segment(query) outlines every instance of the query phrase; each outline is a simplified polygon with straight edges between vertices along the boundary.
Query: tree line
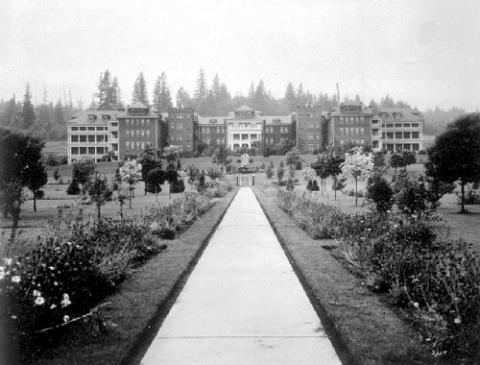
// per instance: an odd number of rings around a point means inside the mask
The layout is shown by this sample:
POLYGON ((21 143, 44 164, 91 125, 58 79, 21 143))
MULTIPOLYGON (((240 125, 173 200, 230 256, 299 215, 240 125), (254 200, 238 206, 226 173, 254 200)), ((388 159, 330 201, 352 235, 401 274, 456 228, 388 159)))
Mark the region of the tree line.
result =
MULTIPOLYGON (((162 71, 156 79, 149 98, 148 86, 143 71, 139 73, 134 83, 129 103, 139 102, 152 107, 159 112, 167 112, 172 106, 193 108, 199 114, 205 116, 223 116, 243 105, 262 111, 264 115, 286 115, 294 111, 297 105, 311 105, 320 107, 324 111, 331 111, 338 106, 338 96, 320 92, 316 94, 304 88, 302 83, 295 86, 291 81, 286 86, 284 96, 276 99, 261 78, 256 84, 251 82, 247 96, 239 94, 232 96, 227 86, 216 73, 209 83, 203 69, 200 69, 192 96, 182 86, 176 91, 174 99, 169 87, 166 73, 162 71)), ((84 109, 81 100, 74 106, 71 100, 67 102, 67 97, 54 103, 48 99, 45 89, 41 104, 33 105, 29 83, 27 83, 23 97, 20 101, 15 95, 9 100, 0 100, 0 127, 26 132, 47 140, 65 140, 67 135, 66 122, 77 112, 84 109)), ((99 75, 91 103, 87 109, 102 110, 121 110, 126 106, 118 78, 107 69, 99 75)), ((446 111, 437 107, 423 112, 425 120, 424 134, 437 135, 445 130, 448 122, 464 114, 465 110, 454 107, 446 111)), ((354 101, 368 106, 375 112, 380 107, 405 107, 413 109, 408 102, 393 99, 388 93, 378 101, 372 99, 366 104, 357 93, 353 98, 345 96, 341 102, 354 101)))

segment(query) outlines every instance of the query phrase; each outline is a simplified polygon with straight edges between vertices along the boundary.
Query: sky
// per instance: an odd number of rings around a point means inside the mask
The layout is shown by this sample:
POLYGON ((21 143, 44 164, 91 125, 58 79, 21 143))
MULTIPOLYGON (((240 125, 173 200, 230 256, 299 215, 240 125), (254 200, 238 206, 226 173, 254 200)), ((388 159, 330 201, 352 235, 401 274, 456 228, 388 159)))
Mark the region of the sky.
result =
POLYGON ((263 79, 266 87, 276 97, 283 97, 288 82, 302 85, 315 94, 321 92, 334 94, 339 83, 341 99, 359 94, 366 104, 373 98, 377 101, 387 93, 397 100, 404 100, 421 109, 438 106, 444 108, 455 106, 474 112, 480 105, 480 2, 476 0, 395 0, 315 0, 175 0, 95 1, 87 0, 0 0, 0 100, 23 95, 26 82, 30 83, 34 102, 41 102, 45 87, 50 100, 55 101, 71 88, 74 103, 81 98, 86 105, 90 103, 100 73, 107 69, 118 78, 125 102, 129 103, 135 79, 140 71, 144 73, 150 95, 157 75, 165 71, 173 98, 181 85, 192 95, 200 68, 204 69, 209 85, 216 72, 232 94, 247 94, 250 83, 263 79))

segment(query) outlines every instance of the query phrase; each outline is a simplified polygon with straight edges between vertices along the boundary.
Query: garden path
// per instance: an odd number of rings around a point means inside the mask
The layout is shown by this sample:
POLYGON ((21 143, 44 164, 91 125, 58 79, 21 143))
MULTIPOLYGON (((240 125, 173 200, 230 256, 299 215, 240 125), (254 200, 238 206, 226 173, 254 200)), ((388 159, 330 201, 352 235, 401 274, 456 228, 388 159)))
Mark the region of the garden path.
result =
POLYGON ((341 364, 329 339, 324 331, 321 323, 281 247, 251 188, 240 188, 200 259, 141 362, 142 365, 167 364, 230 364, 319 364, 326 365, 341 364))

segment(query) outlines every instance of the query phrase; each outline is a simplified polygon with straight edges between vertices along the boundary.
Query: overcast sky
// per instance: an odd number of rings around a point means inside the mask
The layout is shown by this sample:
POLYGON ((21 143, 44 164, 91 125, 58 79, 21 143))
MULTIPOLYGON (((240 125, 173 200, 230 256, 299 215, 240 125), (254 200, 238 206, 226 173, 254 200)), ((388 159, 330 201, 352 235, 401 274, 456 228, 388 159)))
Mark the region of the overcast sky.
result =
POLYGON ((430 106, 448 107, 455 105, 474 112, 480 105, 480 4, 479 0, 365 1, 344 0, 320 1, 298 0, 294 1, 272 0, 233 1, 167 0, 101 1, 79 0, 1 0, 0 5, 0 99, 23 94, 26 81, 30 82, 35 102, 40 102, 45 84, 49 98, 55 100, 63 95, 62 89, 71 87, 74 102, 81 98, 88 105, 100 72, 108 69, 118 77, 124 100, 129 103, 134 81, 140 71, 144 71, 150 95, 156 77, 165 70, 173 98, 181 85, 192 95, 199 68, 204 67, 209 85, 216 72, 232 93, 247 94, 250 83, 263 79, 267 88, 277 97, 283 96, 287 82, 300 83, 316 94, 320 91, 332 94, 336 92, 335 83, 339 83, 342 97, 359 94, 366 104, 372 98, 379 99, 386 93, 424 109, 430 106))

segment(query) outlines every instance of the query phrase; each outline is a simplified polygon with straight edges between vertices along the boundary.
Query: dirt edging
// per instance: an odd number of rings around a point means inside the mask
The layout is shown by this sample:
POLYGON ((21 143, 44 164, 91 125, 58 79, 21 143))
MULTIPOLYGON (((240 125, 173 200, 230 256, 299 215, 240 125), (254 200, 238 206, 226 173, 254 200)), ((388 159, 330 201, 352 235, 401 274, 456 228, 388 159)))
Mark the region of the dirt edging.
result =
POLYGON ((274 197, 269 197, 260 189, 254 188, 255 195, 274 230, 281 245, 319 317, 341 360, 344 365, 369 365, 432 364, 432 359, 426 346, 420 344, 420 335, 398 317, 388 305, 362 285, 361 281, 345 269, 323 246, 333 245, 333 240, 314 240, 304 231, 284 212, 277 205, 274 197))

